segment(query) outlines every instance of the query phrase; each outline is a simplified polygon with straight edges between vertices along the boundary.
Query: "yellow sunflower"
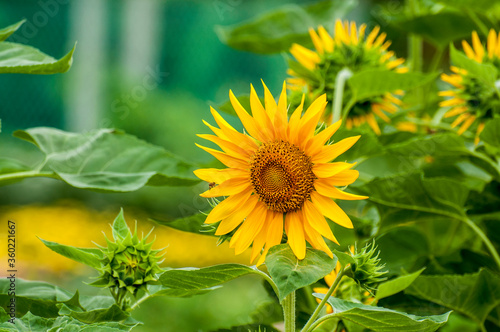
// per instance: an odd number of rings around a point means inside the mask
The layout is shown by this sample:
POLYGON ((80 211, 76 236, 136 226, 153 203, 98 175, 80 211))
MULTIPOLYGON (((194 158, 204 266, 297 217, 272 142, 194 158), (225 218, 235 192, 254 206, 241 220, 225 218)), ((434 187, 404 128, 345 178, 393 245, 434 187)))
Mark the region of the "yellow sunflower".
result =
MULTIPOLYGON (((333 100, 336 76, 343 68, 347 68, 353 73, 369 69, 386 69, 401 73, 407 72, 408 68, 403 65, 405 60, 401 58, 396 58, 394 52, 387 50, 391 43, 385 40, 386 33, 379 34, 380 28, 377 26, 365 37, 366 24, 361 24, 358 29, 355 22, 336 20, 334 38, 329 34, 324 27, 320 26, 317 33, 312 27, 309 32, 316 51, 311 50, 298 44, 293 44, 290 51, 298 62, 290 65, 294 68, 289 70, 289 74, 294 77, 288 80, 291 90, 306 90, 313 95, 326 93, 329 101, 333 100)), ((347 128, 368 123, 375 133, 380 134, 380 129, 374 114, 386 122, 390 120, 384 112, 395 113, 402 101, 395 95, 402 95, 404 91, 398 90, 391 93, 386 93, 375 98, 371 98, 357 102, 350 110, 347 116, 346 123, 347 128)), ((344 95, 349 97, 350 92, 347 86, 344 95)), ((327 120, 331 113, 325 115, 327 120)))
POLYGON ((258 264, 262 263, 269 248, 282 242, 284 230, 289 245, 299 260, 305 258, 306 240, 313 247, 332 255, 323 237, 338 243, 327 222, 325 216, 340 225, 349 228, 353 227, 351 220, 333 199, 355 200, 368 198, 341 191, 337 186, 347 186, 356 180, 359 173, 351 168, 355 165, 344 162, 330 162, 347 150, 358 140, 359 136, 346 138, 334 144, 326 144, 340 126, 340 120, 316 134, 316 128, 327 103, 325 95, 320 96, 303 112, 303 101, 288 118, 287 113, 288 106, 285 82, 278 104, 265 85, 265 103, 262 105, 252 85, 250 97, 251 115, 244 109, 231 90, 229 94, 232 105, 247 132, 240 133, 224 120, 217 111, 211 108, 211 112, 219 128, 204 122, 216 135, 198 135, 218 145, 223 151, 197 145, 211 154, 228 168, 222 169, 208 168, 195 171, 197 177, 214 185, 200 196, 205 197, 227 197, 214 207, 204 222, 208 224, 218 223, 216 235, 231 235, 230 247, 234 247, 237 255, 253 245, 251 261, 261 254, 258 264))
MULTIPOLYGON (((441 79, 454 87, 450 90, 438 92, 441 97, 452 97, 439 103, 441 107, 452 107, 444 116, 446 118, 457 116, 451 125, 454 128, 461 125, 457 132, 461 136, 474 122, 478 122, 475 137, 475 144, 479 144, 479 136, 483 129, 486 121, 496 116, 500 115, 500 99, 497 93, 495 86, 488 86, 483 82, 468 73, 465 69, 452 66, 450 68, 453 74, 442 74, 441 79)), ((481 63, 491 64, 500 71, 500 33, 497 34, 493 29, 489 31, 486 49, 482 44, 476 31, 472 32, 472 46, 464 40, 462 41, 463 49, 467 57, 481 63)))

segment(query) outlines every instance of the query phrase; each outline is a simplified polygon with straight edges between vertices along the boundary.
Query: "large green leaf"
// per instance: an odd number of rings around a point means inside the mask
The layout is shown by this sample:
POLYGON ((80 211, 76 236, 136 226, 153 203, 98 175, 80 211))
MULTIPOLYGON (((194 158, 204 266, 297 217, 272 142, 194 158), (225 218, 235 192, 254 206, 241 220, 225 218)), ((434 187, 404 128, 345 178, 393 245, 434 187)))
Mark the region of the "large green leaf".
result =
POLYGON ((160 276, 159 280, 163 286, 167 288, 181 290, 185 292, 183 296, 190 296, 199 294, 211 290, 224 283, 245 275, 252 274, 264 275, 264 273, 254 268, 239 264, 223 264, 204 268, 187 268, 167 270, 160 276))
POLYGON ((481 140, 487 145, 488 150, 495 154, 500 154, 500 118, 496 118, 491 120, 487 122, 483 130, 480 135, 481 140))
POLYGON ((377 299, 381 299, 395 294, 409 287, 412 283, 426 268, 423 268, 411 274, 404 275, 388 281, 382 283, 378 286, 376 296, 377 299))
POLYGON ((90 311, 74 310, 66 305, 60 305, 59 315, 64 316, 68 316, 74 318, 83 323, 90 324, 100 322, 116 321, 117 322, 123 321, 128 318, 130 314, 120 309, 118 305, 114 304, 108 308, 89 310, 90 311))
POLYGON ((266 265, 271 276, 278 289, 280 303, 287 295, 296 290, 314 283, 334 270, 336 266, 337 260, 336 256, 332 260, 324 251, 307 248, 305 258, 299 261, 288 244, 281 244, 270 249, 265 259, 266 265))
POLYGON ((137 190, 145 185, 161 186, 165 185, 172 186, 192 185, 199 182, 192 172, 195 166, 173 155, 160 147, 154 146, 127 134, 109 129, 102 129, 82 134, 70 133, 51 128, 40 127, 14 132, 15 136, 35 144, 45 155, 43 164, 32 171, 0 175, 0 183, 26 178, 43 176, 61 179, 70 185, 79 188, 107 191, 124 192, 137 190))
POLYGON ((213 332, 235 332, 246 331, 267 332, 278 332, 282 331, 273 327, 268 325, 254 324, 249 324, 245 325, 232 327, 228 329, 220 329, 212 331, 213 332))
POLYGON ((73 59, 73 54, 76 44, 70 52, 58 60, 41 52, 37 49, 30 46, 15 43, 5 42, 0 42, 0 73, 42 74, 49 74, 62 73, 67 71, 70 69, 73 59))
POLYGON ((391 22, 391 24, 404 31, 420 35, 430 42, 440 47, 446 47, 449 43, 458 39, 470 36, 471 31, 475 29, 476 27, 473 21, 467 16, 459 12, 440 12, 438 13, 425 15, 423 16, 409 17, 402 19, 397 19, 391 22))
POLYGON ((103 258, 103 254, 101 250, 94 248, 80 248, 61 244, 54 242, 44 240, 40 239, 46 246, 55 252, 61 255, 78 262, 89 266, 95 268, 101 268, 101 259, 103 258))
MULTIPOLYGON (((407 331, 432 332, 436 330, 447 322, 450 312, 441 315, 429 316, 417 316, 381 307, 372 306, 351 302, 333 297, 329 297, 328 302, 334 309, 335 314, 330 314, 331 319, 341 319, 349 321, 359 325, 372 331, 381 332, 394 332, 407 331)), ((324 294, 313 294, 320 299, 324 299, 324 294)))
MULTIPOLYGON (((376 179, 365 185, 363 190, 369 194, 370 200, 380 205, 398 209, 414 211, 419 213, 434 214, 462 220, 465 217, 464 206, 469 191, 464 185, 459 182, 445 178, 436 178, 424 179, 421 174, 416 173, 403 176, 394 176, 386 178, 376 179)), ((410 214, 408 220, 401 220, 401 223, 414 220, 415 216, 410 214)))
POLYGON ((492 64, 484 63, 480 63, 474 60, 467 57, 463 52, 459 51, 450 43, 450 57, 452 64, 460 68, 467 70, 468 74, 481 81, 488 86, 493 88, 498 75, 498 70, 492 64))
POLYGON ((16 23, 1 29, 0 30, 0 42, 1 42, 5 40, 12 34, 19 29, 19 27, 26 21, 25 19, 16 23))
POLYGON ((348 84, 353 91, 352 102, 358 101, 382 95, 388 92, 393 92, 397 90, 409 90, 426 84, 432 81, 437 77, 437 73, 425 74, 413 72, 414 73, 398 73, 388 70, 367 70, 353 74, 349 79, 348 84))
POLYGON ((478 273, 462 275, 451 275, 421 276, 414 281, 410 287, 405 290, 405 293, 424 299, 449 308, 459 312, 472 319, 479 324, 482 325, 491 310, 500 304, 500 276, 486 269, 481 269, 478 273))
POLYGON ((7 332, 15 331, 24 332, 36 332, 40 331, 49 332, 94 332, 92 331, 107 332, 130 331, 139 324, 138 323, 126 324, 115 322, 105 322, 86 324, 68 316, 61 316, 57 318, 45 318, 34 315, 30 312, 29 312, 21 318, 15 319, 15 325, 7 322, 0 325, 0 332, 7 332))
MULTIPOLYGON (((47 317, 58 317, 58 309, 56 304, 70 301, 74 296, 69 292, 56 286, 44 282, 32 281, 28 281, 21 279, 16 279, 16 317, 21 317, 29 311, 38 316, 47 317)), ((0 278, 0 306, 6 309, 10 301, 11 297, 9 294, 10 284, 10 280, 5 278, 0 278)))
POLYGON ((397 227, 382 235, 377 240, 377 245, 380 252, 380 259, 385 264, 390 276, 395 275, 400 275, 404 271, 409 271, 421 268, 426 258, 430 253, 428 241, 424 234, 414 227, 397 227))
POLYGON ((216 26, 215 30, 220 40, 224 43, 238 50, 247 51, 264 54, 283 52, 288 51, 292 43, 307 44, 312 44, 307 30, 312 27, 316 28, 320 25, 332 27, 336 18, 340 18, 356 6, 356 0, 337 1, 329 0, 324 0, 317 3, 303 7, 296 5, 289 4, 278 9, 264 14, 249 21, 235 25, 226 27, 216 26))

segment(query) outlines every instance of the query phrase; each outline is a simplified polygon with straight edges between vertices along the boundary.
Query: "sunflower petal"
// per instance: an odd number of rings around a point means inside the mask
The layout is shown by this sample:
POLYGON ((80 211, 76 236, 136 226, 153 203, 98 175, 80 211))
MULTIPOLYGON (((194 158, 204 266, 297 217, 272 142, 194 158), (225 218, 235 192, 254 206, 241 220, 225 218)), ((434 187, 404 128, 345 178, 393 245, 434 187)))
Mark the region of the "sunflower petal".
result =
POLYGON ((334 222, 344 227, 349 228, 353 228, 352 222, 345 212, 330 198, 324 196, 315 191, 314 190, 311 194, 312 201, 315 206, 321 213, 334 222))
POLYGON ((229 179, 218 185, 200 194, 201 197, 209 198, 213 197, 228 196, 232 195, 237 194, 251 187, 251 183, 249 177, 248 176, 240 178, 233 178, 229 179))
POLYGON ((258 201, 257 195, 252 195, 245 203, 241 208, 236 209, 235 213, 226 218, 224 218, 218 226, 215 235, 220 236, 228 233, 232 231, 239 225, 243 222, 243 221, 250 213, 254 208, 258 201))
POLYGON ((318 31, 320 37, 323 43, 324 49, 325 51, 330 53, 333 52, 334 47, 334 43, 332 38, 330 35, 323 26, 319 26, 318 31))
POLYGON ((225 165, 231 168, 247 169, 250 167, 249 166, 248 162, 234 157, 219 151, 209 148, 200 145, 195 143, 195 145, 202 149, 211 154, 225 165))
POLYGON ((303 222, 301 217, 301 213, 297 212, 288 212, 285 217, 285 225, 286 231, 288 238, 288 243, 297 258, 301 260, 305 258, 306 246, 303 226, 303 222))
POLYGON ((267 208, 263 203, 259 202, 247 217, 241 226, 240 226, 231 239, 230 246, 235 248, 235 254, 238 255, 247 249, 251 244, 264 225, 265 220, 267 212, 267 208))
POLYGON ((250 197, 252 190, 247 190, 240 193, 229 197, 224 200, 214 207, 207 217, 205 221, 206 224, 214 223, 226 218, 235 213, 238 208, 247 202, 250 197))
POLYGON ((313 172, 317 178, 327 178, 333 176, 338 173, 351 168, 356 164, 354 163, 350 164, 345 162, 333 162, 331 163, 317 163, 313 165, 313 172))
POLYGON ((356 200, 367 199, 369 196, 362 196, 349 193, 342 191, 335 187, 328 184, 328 182, 321 179, 315 180, 314 186, 317 192, 322 195, 328 197, 336 199, 349 200, 356 200))
POLYGON ((221 184, 223 182, 232 178, 245 177, 245 176, 250 177, 250 173, 246 170, 231 168, 223 169, 208 168, 204 169, 198 169, 193 172, 197 177, 204 181, 211 183, 221 184))
POLYGON ((243 125, 248 132, 252 137, 256 138, 262 142, 264 138, 257 126, 255 119, 251 116, 248 113, 241 105, 233 93, 230 89, 230 101, 234 109, 243 125))
POLYGON ((312 163, 324 163, 333 160, 340 155, 352 147, 359 139, 360 135, 357 136, 349 137, 342 140, 334 144, 326 146, 322 148, 321 152, 314 156, 312 156, 312 163))
POLYGON ((338 244, 339 244, 325 218, 318 210, 312 202, 306 200, 304 204, 303 209, 305 223, 309 223, 313 228, 326 238, 338 244))

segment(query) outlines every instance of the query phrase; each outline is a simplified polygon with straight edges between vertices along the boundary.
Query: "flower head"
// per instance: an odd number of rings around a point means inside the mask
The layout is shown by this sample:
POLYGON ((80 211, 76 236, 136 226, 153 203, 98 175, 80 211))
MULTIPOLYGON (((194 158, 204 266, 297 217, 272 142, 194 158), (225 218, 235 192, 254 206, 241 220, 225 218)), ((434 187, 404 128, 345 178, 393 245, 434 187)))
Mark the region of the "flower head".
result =
MULTIPOLYGON (((313 28, 309 30, 315 49, 314 51, 297 44, 293 44, 290 51, 298 62, 290 72, 293 77, 289 79, 293 90, 304 90, 304 88, 313 95, 326 93, 329 101, 333 99, 336 75, 344 68, 348 68, 353 73, 369 69, 383 69, 392 70, 400 73, 407 72, 408 68, 403 66, 404 59, 395 57, 394 52, 387 50, 391 43, 385 40, 386 34, 382 32, 379 36, 380 27, 376 27, 365 37, 366 24, 361 24, 358 29, 355 22, 336 20, 334 38, 329 34, 324 27, 320 26, 317 33, 313 28)), ((356 102, 349 112, 346 122, 346 127, 358 126, 366 122, 370 125, 374 132, 381 134, 374 114, 389 123, 389 119, 384 112, 394 113, 402 102, 394 96, 403 93, 399 90, 392 93, 388 93, 372 98, 356 102)), ((346 94, 351 93, 346 86, 346 94)), ((324 114, 326 118, 332 114, 324 114)))
POLYGON ((350 274, 349 275, 356 283, 370 292, 375 291, 377 284, 386 279, 384 275, 388 272, 384 270, 385 264, 380 264, 379 253, 374 242, 366 245, 359 252, 356 247, 351 254, 355 262, 351 266, 350 274))
MULTIPOLYGON (((444 117, 456 117, 450 126, 455 127, 460 126, 457 133, 460 135, 466 131, 472 125, 477 122, 478 124, 476 129, 475 144, 479 144, 479 136, 483 129, 486 121, 496 116, 500 116, 500 98, 494 85, 489 85, 470 74, 465 69, 454 66, 450 66, 452 74, 442 74, 441 79, 454 87, 449 90, 440 92, 439 95, 445 97, 452 97, 440 103, 441 107, 451 107, 444 117)), ((467 57, 479 63, 492 64, 496 69, 500 70, 500 33, 497 34, 493 29, 489 32, 486 49, 482 44, 476 31, 472 32, 472 46, 464 40, 462 41, 463 49, 467 57)))
POLYGON ((353 200, 367 198, 344 192, 336 187, 353 183, 359 175, 357 171, 350 169, 355 165, 344 162, 330 162, 355 144, 359 137, 350 137, 333 144, 326 144, 340 126, 340 120, 316 134, 316 128, 327 103, 325 95, 319 96, 303 114, 303 102, 294 110, 289 119, 287 114, 288 106, 285 83, 278 104, 264 84, 266 102, 262 105, 253 87, 250 95, 251 115, 244 109, 230 90, 230 101, 248 134, 239 132, 223 119, 217 111, 211 108, 211 112, 219 128, 204 122, 216 135, 198 135, 217 144, 224 152, 200 146, 228 167, 224 169, 200 169, 194 172, 200 179, 216 184, 203 193, 202 197, 226 197, 208 215, 205 224, 219 223, 215 234, 220 236, 227 235, 231 237, 230 246, 235 248, 236 254, 242 253, 253 243, 252 261, 263 251, 258 263, 262 263, 269 248, 282 242, 284 230, 287 241, 298 259, 305 258, 306 240, 313 247, 324 251, 333 256, 323 237, 338 243, 324 216, 342 226, 352 228, 351 220, 333 199, 353 200))
MULTIPOLYGON (((143 289, 147 291, 147 285, 156 282, 158 274, 164 271, 159 266, 161 257, 157 254, 163 250, 153 250, 152 247, 154 241, 146 242, 149 235, 140 240, 137 235, 137 230, 132 234, 130 230, 126 225, 121 212, 115 221, 115 224, 120 223, 126 227, 126 232, 121 233, 113 232, 115 243, 106 238, 107 247, 101 247, 103 256, 99 270, 101 274, 96 281, 90 284, 99 287, 105 287, 110 289, 111 293, 121 305, 127 293, 136 296, 139 290, 143 289)), ((124 306, 128 305, 125 301, 124 306)))

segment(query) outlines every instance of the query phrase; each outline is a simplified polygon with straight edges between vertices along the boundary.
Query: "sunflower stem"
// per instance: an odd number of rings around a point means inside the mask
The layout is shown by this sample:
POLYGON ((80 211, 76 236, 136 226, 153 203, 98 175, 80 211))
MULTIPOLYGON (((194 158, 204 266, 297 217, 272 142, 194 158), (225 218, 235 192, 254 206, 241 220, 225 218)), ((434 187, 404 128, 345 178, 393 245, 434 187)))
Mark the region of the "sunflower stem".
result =
POLYGON ((353 73, 347 68, 343 68, 337 75, 335 81, 335 89, 332 114, 332 123, 334 123, 341 119, 342 115, 342 110, 344 90, 346 81, 351 77, 353 73))
POLYGON ((295 302, 296 296, 295 291, 294 291, 287 296, 286 296, 283 302, 284 324, 285 322, 285 332, 295 332, 295 302))
POLYGON ((481 239, 484 243, 490 252, 498 267, 500 270, 500 257, 497 251, 492 243, 486 235, 473 221, 466 217, 462 219, 481 239))
POLYGON ((322 300, 316 308, 306 324, 301 331, 301 332, 305 332, 312 331, 313 326, 316 319, 325 305, 328 300, 335 290, 340 282, 340 281, 345 274, 350 270, 350 266, 349 266, 340 270, 340 271, 337 275, 335 280, 322 300))

